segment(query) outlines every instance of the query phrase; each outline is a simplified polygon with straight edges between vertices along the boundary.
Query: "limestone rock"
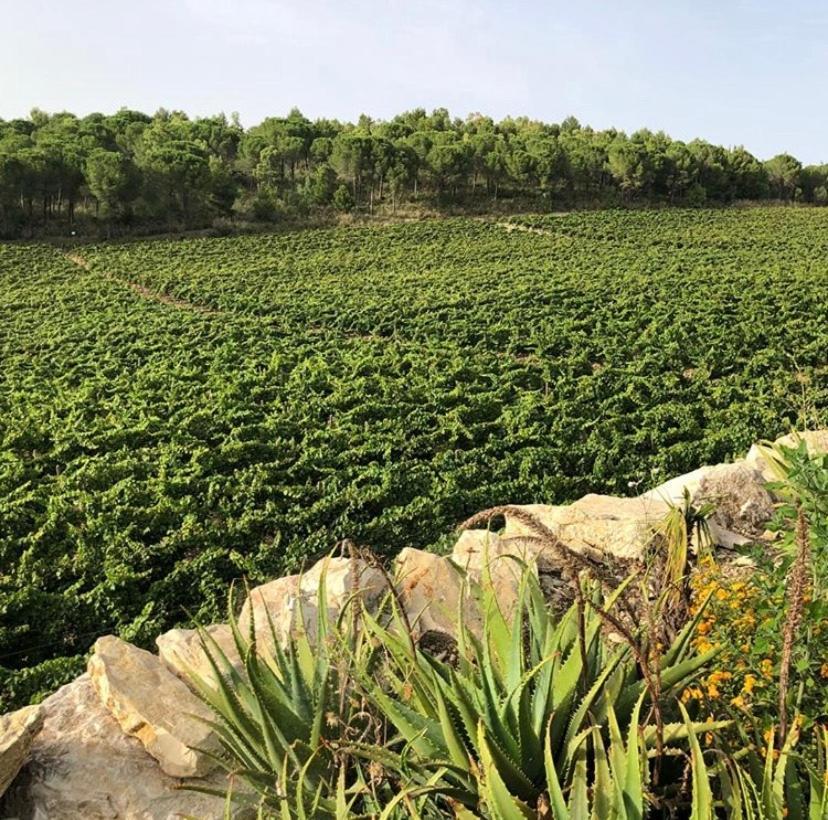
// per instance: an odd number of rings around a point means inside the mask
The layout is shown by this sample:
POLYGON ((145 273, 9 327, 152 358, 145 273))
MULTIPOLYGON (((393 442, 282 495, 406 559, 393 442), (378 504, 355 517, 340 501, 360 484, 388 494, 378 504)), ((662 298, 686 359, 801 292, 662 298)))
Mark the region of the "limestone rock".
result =
POLYGON ((366 607, 373 607, 387 591, 387 582, 383 573, 360 559, 338 558, 327 558, 318 562, 305 574, 277 579, 252 590, 242 609, 239 618, 240 630, 246 635, 250 627, 250 618, 252 612, 258 641, 265 646, 272 641, 268 613, 278 640, 284 642, 294 635, 305 632, 311 640, 316 639, 319 585, 324 571, 327 614, 332 623, 350 600, 358 598, 366 607))
POLYGON ((34 737, 41 727, 43 720, 43 709, 39 706, 29 706, 8 714, 0 716, 0 796, 4 793, 16 776, 25 761, 34 737))
MULTIPOLYGON (((447 558, 412 548, 405 548, 399 554, 395 563, 395 584, 401 605, 416 636, 429 632, 439 632, 451 635, 455 634, 460 601, 463 588, 462 572, 447 558)), ((465 601, 464 614, 467 624, 478 633, 482 627, 479 614, 472 601, 465 601)))
MULTIPOLYGON (((567 506, 527 505, 521 508, 536 517, 559 537, 561 541, 575 551, 607 553, 623 559, 640 559, 652 541, 654 532, 669 510, 669 505, 661 499, 644 497, 628 498, 590 494, 567 506)), ((515 517, 507 515, 502 538, 517 538, 535 534, 530 527, 515 517)))
POLYGON ((708 522, 713 542, 720 546, 731 547, 747 543, 760 537, 773 513, 773 500, 765 485, 767 478, 762 469, 769 475, 769 470, 763 460, 759 466, 761 455, 757 449, 754 457, 728 464, 705 466, 685 475, 674 478, 643 494, 640 498, 659 499, 681 507, 685 503, 684 490, 688 491, 690 503, 697 508, 706 503, 713 504, 714 510, 708 522))
POLYGON ((298 624, 298 614, 300 609, 299 574, 276 579, 251 590, 241 610, 238 621, 239 628, 245 637, 249 635, 252 617, 257 639, 266 645, 270 642, 271 621, 275 634, 280 642, 286 641, 298 624))
MULTIPOLYGON (((224 816, 224 799, 177 788, 183 782, 165 775, 136 739, 124 734, 116 721, 100 701, 87 674, 60 689, 41 704, 44 716, 42 728, 32 741, 28 762, 0 802, 0 816, 22 820, 109 820, 113 818, 129 818, 133 820, 167 820, 180 817, 212 818, 224 816)), ((216 773, 207 781, 192 781, 222 790, 227 788, 226 776, 216 773)))
POLYGON ((691 472, 673 478, 642 494, 641 498, 660 500, 675 506, 683 506, 685 499, 685 489, 692 500, 696 497, 703 479, 715 468, 711 466, 703 466, 691 472))
MULTIPOLYGON (((196 629, 173 629, 155 638, 161 660, 168 669, 192 688, 190 673, 194 673, 204 680, 214 681, 214 669, 204 649, 201 636, 196 629)), ((237 649, 230 626, 226 624, 214 624, 204 627, 208 637, 208 647, 219 667, 223 668, 221 659, 215 646, 209 643, 210 638, 231 664, 239 669, 243 664, 237 649)))
POLYGON ((765 485, 765 480, 761 472, 745 460, 736 463, 718 465, 710 470, 701 481, 693 500, 695 507, 708 502, 713 505, 714 511, 709 521, 711 532, 715 543, 728 547, 760 539, 774 511, 774 501, 765 485))
POLYGON ((158 657, 112 636, 106 636, 96 641, 88 666, 91 681, 102 702, 119 723, 123 731, 137 738, 151 755, 156 758, 164 772, 174 777, 202 777, 214 768, 214 761, 195 749, 218 750, 217 738, 203 721, 212 719, 212 713, 188 688, 183 682, 167 669, 158 657))
POLYGON ((535 555, 528 545, 519 539, 511 540, 501 538, 495 533, 485 530, 465 530, 461 535, 452 552, 451 560, 463 569, 473 581, 479 583, 483 578, 484 570, 488 570, 494 594, 501 611, 507 619, 510 619, 518 599, 521 579, 525 566, 531 573, 537 570, 535 555))
MULTIPOLYGON (((816 455, 828 453, 828 429, 821 429, 812 431, 797 431, 778 438, 774 443, 780 445, 790 447, 796 447, 799 441, 805 441, 809 453, 816 455)), ((760 445, 754 444, 750 449, 745 460, 748 465, 760 471, 766 481, 776 481, 778 478, 763 455, 760 445)))

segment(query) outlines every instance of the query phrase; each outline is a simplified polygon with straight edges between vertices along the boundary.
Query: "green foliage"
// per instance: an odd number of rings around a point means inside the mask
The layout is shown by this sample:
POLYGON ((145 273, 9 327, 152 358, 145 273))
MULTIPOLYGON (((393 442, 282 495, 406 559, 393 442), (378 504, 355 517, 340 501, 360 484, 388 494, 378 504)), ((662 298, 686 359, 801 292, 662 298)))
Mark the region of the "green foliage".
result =
MULTIPOLYGON (((223 751, 215 759, 247 786, 229 794, 234 803, 256 808, 270 816, 313 820, 317 818, 388 817, 433 817, 434 813, 421 813, 425 799, 434 790, 433 777, 421 776, 406 766, 402 757, 377 748, 373 766, 347 754, 347 747, 356 740, 363 746, 382 734, 382 721, 371 712, 351 683, 352 666, 370 667, 377 652, 356 626, 349 606, 338 623, 329 623, 326 607, 320 607, 313 644, 303 632, 282 648, 270 623, 270 637, 261 648, 256 642, 256 626, 251 617, 249 637, 241 633, 230 606, 228 613, 242 667, 238 668, 205 631, 201 642, 213 668, 211 675, 189 674, 196 691, 216 716, 214 727, 223 751), (400 793, 398 778, 387 776, 389 764, 405 774, 405 790, 400 793)), ((325 571, 319 581, 319 598, 325 601, 325 571)), ((197 790, 218 793, 208 787, 194 786, 197 790)))
POLYGON ((5 694, 4 702, 0 706, 4 711, 7 705, 37 703, 52 693, 58 688, 74 679, 86 670, 86 655, 79 655, 74 657, 60 657, 44 661, 36 666, 19 669, 10 669, 0 666, 0 688, 5 694))
POLYGON ((334 192, 332 200, 334 207, 338 210, 344 212, 350 212, 354 206, 353 198, 347 186, 341 184, 334 192))
MULTIPOLYGON (((504 501, 562 503, 592 491, 627 494, 703 464, 721 462, 798 420, 802 381, 817 412, 828 405, 824 314, 828 288, 820 237, 828 224, 823 210, 754 209, 747 211, 600 212, 520 219, 548 233, 512 232, 474 219, 230 238, 77 246, 88 272, 46 245, 0 244, 0 664, 13 671, 83 654, 101 632, 128 634, 146 645, 166 627, 221 617, 228 583, 245 574, 254 583, 296 570, 346 536, 390 556, 405 546, 430 547, 467 516, 504 501)), ((22 703, 5 689, 5 704, 22 703)))
MULTIPOLYGON (((550 755, 564 791, 571 791, 570 774, 579 769, 579 753, 596 723, 632 727, 654 744, 655 728, 639 725, 639 709, 648 692, 627 646, 610 647, 601 640, 602 619, 590 606, 581 625, 574 605, 558 623, 550 616, 535 576, 525 571, 516 612, 508 616, 500 610, 489 579, 467 593, 479 599, 484 621, 478 635, 466 623, 461 602, 457 663, 447 663, 429 656, 407 637, 405 624, 397 614, 388 628, 366 614, 365 629, 387 653, 387 664, 379 676, 373 666, 358 670, 358 680, 363 690, 423 765, 435 760, 448 767, 442 781, 456 800, 470 807, 493 800, 492 781, 525 806, 535 805, 548 787, 544 759, 550 755)), ((693 678, 715 653, 688 659, 690 627, 665 653, 661 670, 662 696, 666 697, 693 678)))
MULTIPOLYGON (((237 671, 205 633, 202 643, 215 664, 212 676, 192 676, 200 694, 217 715, 216 728, 224 749, 223 764, 259 795, 259 805, 292 816, 334 817, 345 800, 355 816, 392 806, 392 796, 405 793, 423 816, 444 816, 448 805, 491 818, 534 817, 533 807, 552 804, 554 816, 590 817, 605 818, 644 818, 646 803, 654 799, 648 757, 660 750, 657 727, 641 716, 650 694, 626 647, 604 643, 598 609, 590 607, 581 623, 575 605, 557 622, 546 606, 536 576, 523 569, 515 611, 502 613, 488 572, 480 584, 466 585, 466 595, 476 597, 484 616, 478 634, 466 623, 464 599, 458 604, 458 657, 446 663, 420 650, 392 595, 376 617, 347 604, 336 625, 328 624, 325 607, 321 608, 314 647, 303 633, 281 649, 272 633, 273 650, 258 658, 256 640, 246 641, 230 617, 245 671, 237 671)), ((660 693, 665 702, 708 663, 713 655, 688 657, 691 623, 662 656, 660 693)), ((696 731, 717 731, 723 724, 686 722, 664 725, 660 739, 664 747, 678 748, 696 731)), ((602 604, 610 609, 624 585, 602 604)), ((325 572, 321 574, 319 598, 325 600, 325 572)), ((250 803, 249 793, 241 790, 237 800, 250 803)))
POLYGON ((552 205, 610 204, 631 199, 697 206, 768 197, 825 205, 828 166, 803 166, 787 153, 762 163, 741 147, 728 149, 698 140, 686 143, 643 129, 628 135, 615 129, 596 131, 569 117, 560 124, 510 118, 498 122, 480 115, 454 120, 445 109, 409 111, 383 122, 363 115, 356 124, 323 119, 311 121, 295 108, 284 117, 270 117, 246 130, 223 115, 191 119, 184 112, 161 109, 151 117, 129 110, 78 117, 65 111, 54 115, 35 109, 27 120, 0 121, 0 237, 93 230, 102 222, 108 230, 170 230, 224 223, 235 213, 268 223, 274 216, 263 204, 272 196, 294 220, 307 217, 312 207, 324 216, 335 192, 346 186, 349 197, 340 192, 335 208, 344 212, 354 209, 373 214, 378 207, 395 212, 404 200, 424 200, 432 205, 500 210, 498 200, 514 200, 520 213, 528 200, 544 211, 552 205))
POLYGON ((804 731, 810 739, 813 726, 828 717, 826 694, 828 683, 828 485, 828 456, 808 454, 804 441, 797 447, 764 448, 765 459, 777 470, 779 481, 772 485, 785 501, 778 506, 772 527, 778 534, 773 551, 764 546, 750 552, 758 568, 748 577, 727 577, 714 562, 705 562, 693 581, 697 600, 712 598, 694 644, 703 651, 715 646, 722 649, 721 669, 714 671, 715 679, 690 690, 686 699, 698 702, 699 711, 750 716, 758 730, 753 746, 764 744, 762 733, 769 733, 778 720, 778 683, 782 654, 782 639, 788 608, 789 573, 794 559, 796 510, 801 506, 809 524, 811 553, 810 581, 803 600, 802 622, 791 656, 791 683, 787 696, 789 712, 798 714, 804 731))

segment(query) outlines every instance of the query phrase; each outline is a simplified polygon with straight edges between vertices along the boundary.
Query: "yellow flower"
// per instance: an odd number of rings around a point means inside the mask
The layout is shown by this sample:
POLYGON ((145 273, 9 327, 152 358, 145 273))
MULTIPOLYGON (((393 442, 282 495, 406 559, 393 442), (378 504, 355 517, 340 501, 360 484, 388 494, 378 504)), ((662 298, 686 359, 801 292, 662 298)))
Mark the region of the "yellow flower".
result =
POLYGON ((773 671, 773 663, 770 658, 766 658, 761 661, 760 668, 762 675, 767 678, 771 678, 773 671))
POLYGON ((730 704, 740 709, 746 708, 746 703, 743 697, 740 695, 731 699, 730 704))
POLYGON ((745 676, 744 683, 742 689, 743 693, 750 695, 757 683, 757 679, 753 674, 748 674, 745 676))
POLYGON ((825 679, 828 679, 828 662, 826 662, 821 665, 820 670, 820 676, 825 679))

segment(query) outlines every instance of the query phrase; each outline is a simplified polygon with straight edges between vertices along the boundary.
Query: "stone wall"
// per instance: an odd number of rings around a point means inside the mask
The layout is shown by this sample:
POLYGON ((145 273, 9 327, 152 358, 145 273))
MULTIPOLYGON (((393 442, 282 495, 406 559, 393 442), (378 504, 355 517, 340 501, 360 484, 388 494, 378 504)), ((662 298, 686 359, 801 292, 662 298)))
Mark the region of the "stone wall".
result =
MULTIPOLYGON (((208 674, 208 664, 196 630, 174 629, 158 637, 156 655, 109 635, 96 641, 86 672, 41 703, 0 717, 0 795, 0 816, 23 818, 118 818, 223 817, 224 800, 179 788, 184 782, 226 790, 227 779, 203 750, 218 749, 216 738, 202 719, 210 714, 188 685, 188 670, 208 674)), ((406 548, 397 557, 391 575, 359 558, 327 558, 303 574, 279 578, 251 590, 239 616, 243 631, 249 627, 252 614, 261 647, 271 641, 270 619, 279 641, 287 641, 298 629, 314 634, 320 574, 327 569, 325 606, 334 618, 355 594, 370 608, 386 593, 389 576, 416 635, 453 632, 462 582, 459 565, 473 578, 481 576, 485 551, 499 601, 506 610, 514 602, 519 579, 516 562, 493 560, 516 553, 534 567, 554 564, 560 558, 536 540, 522 513, 529 512, 569 548, 587 556, 611 555, 623 562, 641 558, 671 505, 684 503, 686 493, 695 507, 708 501, 716 507, 709 524, 716 545, 727 548, 764 539, 775 501, 767 485, 774 475, 756 444, 745 458, 730 464, 704 466, 630 499, 591 494, 567 506, 532 505, 507 508, 502 531, 465 529, 448 557, 406 548)), ((214 624, 207 631, 232 662, 240 663, 228 624, 214 624)), ((828 431, 800 433, 813 452, 828 452, 828 431)), ((470 625, 479 624, 479 613, 467 612, 470 625)), ((793 445, 793 434, 778 441, 793 445)))

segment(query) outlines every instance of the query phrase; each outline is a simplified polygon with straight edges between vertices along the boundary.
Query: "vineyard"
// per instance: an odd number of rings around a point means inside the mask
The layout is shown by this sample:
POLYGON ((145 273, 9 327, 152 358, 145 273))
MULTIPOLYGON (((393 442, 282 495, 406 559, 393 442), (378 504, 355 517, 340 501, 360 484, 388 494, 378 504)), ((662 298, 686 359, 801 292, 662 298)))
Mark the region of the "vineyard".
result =
POLYGON ((464 219, 305 231, 280 235, 152 241, 77 247, 68 252, 46 245, 0 244, 0 705, 5 711, 82 672, 86 652, 98 635, 114 632, 141 645, 174 624, 216 619, 225 609, 228 581, 244 577, 256 582, 296 569, 347 537, 387 555, 407 546, 441 548, 450 529, 468 515, 497 503, 562 502, 591 491, 630 494, 704 463, 724 461, 759 438, 779 435, 786 422, 810 425, 828 406, 828 210, 759 207, 751 210, 613 211, 521 218, 500 223, 464 219))

